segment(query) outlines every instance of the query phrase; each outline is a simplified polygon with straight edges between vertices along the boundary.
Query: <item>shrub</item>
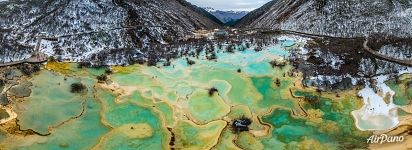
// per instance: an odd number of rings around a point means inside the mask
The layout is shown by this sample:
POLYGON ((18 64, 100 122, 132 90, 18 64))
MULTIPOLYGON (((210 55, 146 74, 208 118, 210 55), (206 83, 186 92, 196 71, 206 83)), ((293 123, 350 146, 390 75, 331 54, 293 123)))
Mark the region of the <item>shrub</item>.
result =
POLYGON ((103 75, 97 76, 97 79, 100 84, 101 83, 106 82, 108 78, 106 74, 101 74, 103 75))
POLYGON ((93 65, 89 62, 79 62, 78 64, 78 68, 89 68, 93 65))
POLYGON ((85 92, 86 88, 87 90, 86 86, 81 83, 75 83, 71 84, 71 92, 74 93, 81 93, 85 92))
POLYGON ((249 127, 248 127, 252 122, 252 120, 243 116, 239 118, 234 120, 233 121, 231 125, 231 128, 234 133, 238 133, 246 131, 249 131, 249 127))
POLYGON ((214 93, 218 92, 218 89, 214 88, 216 87, 211 87, 213 88, 210 88, 208 92, 209 96, 213 96, 214 94, 214 93))
POLYGON ((190 65, 194 65, 195 63, 196 62, 187 58, 186 59, 187 63, 190 65))

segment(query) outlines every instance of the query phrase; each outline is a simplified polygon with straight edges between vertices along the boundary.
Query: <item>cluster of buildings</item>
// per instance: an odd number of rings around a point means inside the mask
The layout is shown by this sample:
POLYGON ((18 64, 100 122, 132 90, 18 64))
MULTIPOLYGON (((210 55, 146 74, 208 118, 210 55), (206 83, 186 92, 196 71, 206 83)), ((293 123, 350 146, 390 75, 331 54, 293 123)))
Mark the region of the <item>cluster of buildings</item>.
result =
POLYGON ((192 38, 197 39, 205 38, 209 39, 213 39, 221 37, 229 37, 227 36, 233 35, 238 33, 238 30, 236 29, 215 29, 213 30, 196 30, 193 35, 192 38))

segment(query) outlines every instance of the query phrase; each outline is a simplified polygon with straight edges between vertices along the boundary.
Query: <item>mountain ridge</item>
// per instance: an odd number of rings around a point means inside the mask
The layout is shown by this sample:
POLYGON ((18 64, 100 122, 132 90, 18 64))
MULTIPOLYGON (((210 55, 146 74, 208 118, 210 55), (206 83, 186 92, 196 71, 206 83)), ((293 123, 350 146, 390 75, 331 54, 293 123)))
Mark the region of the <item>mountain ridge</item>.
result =
POLYGON ((242 27, 246 26, 250 24, 256 19, 260 17, 272 7, 277 1, 278 0, 272 0, 260 7, 250 12, 240 19, 235 23, 235 27, 242 27))
POLYGON ((234 26, 235 23, 240 19, 249 13, 248 11, 237 11, 231 10, 225 11, 221 10, 217 10, 213 8, 209 7, 202 8, 207 11, 211 14, 213 15, 222 22, 226 25, 229 26, 234 26))
MULTIPOLYGON (((4 48, 0 50, 0 55, 5 56, 0 58, 0 62, 5 62, 21 60, 30 56, 37 41, 37 35, 46 36, 50 37, 61 36, 57 42, 43 42, 42 51, 50 56, 60 56, 64 59, 75 61, 79 61, 92 59, 93 55, 113 49, 135 49, 133 53, 140 53, 147 44, 152 43, 163 43, 181 39, 198 29, 210 29, 222 27, 220 23, 214 21, 207 16, 207 12, 183 0, 141 0, 137 1, 129 0, 104 0, 100 1, 94 0, 50 0, 46 1, 36 0, 30 0, 26 1, 5 1, 0 3, 0 31, 0 45, 4 48)), ((128 60, 122 60, 121 64, 128 60)))
POLYGON ((375 34, 387 36, 408 37, 412 37, 412 29, 409 24, 412 24, 412 0, 369 0, 361 1, 353 0, 343 1, 323 0, 319 1, 315 0, 291 0, 277 1, 275 0, 268 3, 263 7, 258 9, 260 12, 252 12, 237 23, 236 27, 275 29, 289 30, 315 34, 339 37, 361 37, 370 36, 375 34))

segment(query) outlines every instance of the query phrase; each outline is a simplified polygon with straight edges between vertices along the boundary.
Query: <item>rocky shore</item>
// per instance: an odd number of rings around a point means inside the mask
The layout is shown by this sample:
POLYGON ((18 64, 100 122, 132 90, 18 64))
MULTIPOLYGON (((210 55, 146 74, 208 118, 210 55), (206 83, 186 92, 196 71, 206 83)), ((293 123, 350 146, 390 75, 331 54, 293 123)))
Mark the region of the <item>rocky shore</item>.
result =
POLYGON ((22 98, 30 96, 32 91, 31 88, 33 86, 31 82, 28 81, 28 78, 34 73, 41 70, 40 69, 41 64, 29 64, 25 63, 27 64, 22 64, 13 66, 3 67, 0 68, 0 123, 4 123, 17 117, 17 116, 11 109, 11 105, 18 101, 22 98))

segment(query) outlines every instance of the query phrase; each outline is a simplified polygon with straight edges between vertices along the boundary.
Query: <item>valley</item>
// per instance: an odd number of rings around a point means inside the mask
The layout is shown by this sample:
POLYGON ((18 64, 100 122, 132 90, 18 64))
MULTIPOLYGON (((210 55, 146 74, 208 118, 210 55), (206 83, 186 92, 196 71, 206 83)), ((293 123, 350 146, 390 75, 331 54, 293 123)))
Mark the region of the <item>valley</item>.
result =
POLYGON ((19 1, 9 0, 0 2, 0 149, 13 150, 27 149, 40 150, 93 150, 163 149, 236 150, 295 149, 299 150, 390 149, 411 149, 412 135, 412 50, 411 29, 404 25, 409 24, 412 1, 341 1, 271 1, 251 12, 222 11, 202 8, 183 0, 113 0, 82 0, 19 1), (382 142, 373 138, 382 136, 395 137, 399 140, 382 142), (232 23, 224 18, 229 13, 232 23), (212 12, 224 14, 219 16, 212 12), (352 8, 353 12, 345 11, 352 8))

